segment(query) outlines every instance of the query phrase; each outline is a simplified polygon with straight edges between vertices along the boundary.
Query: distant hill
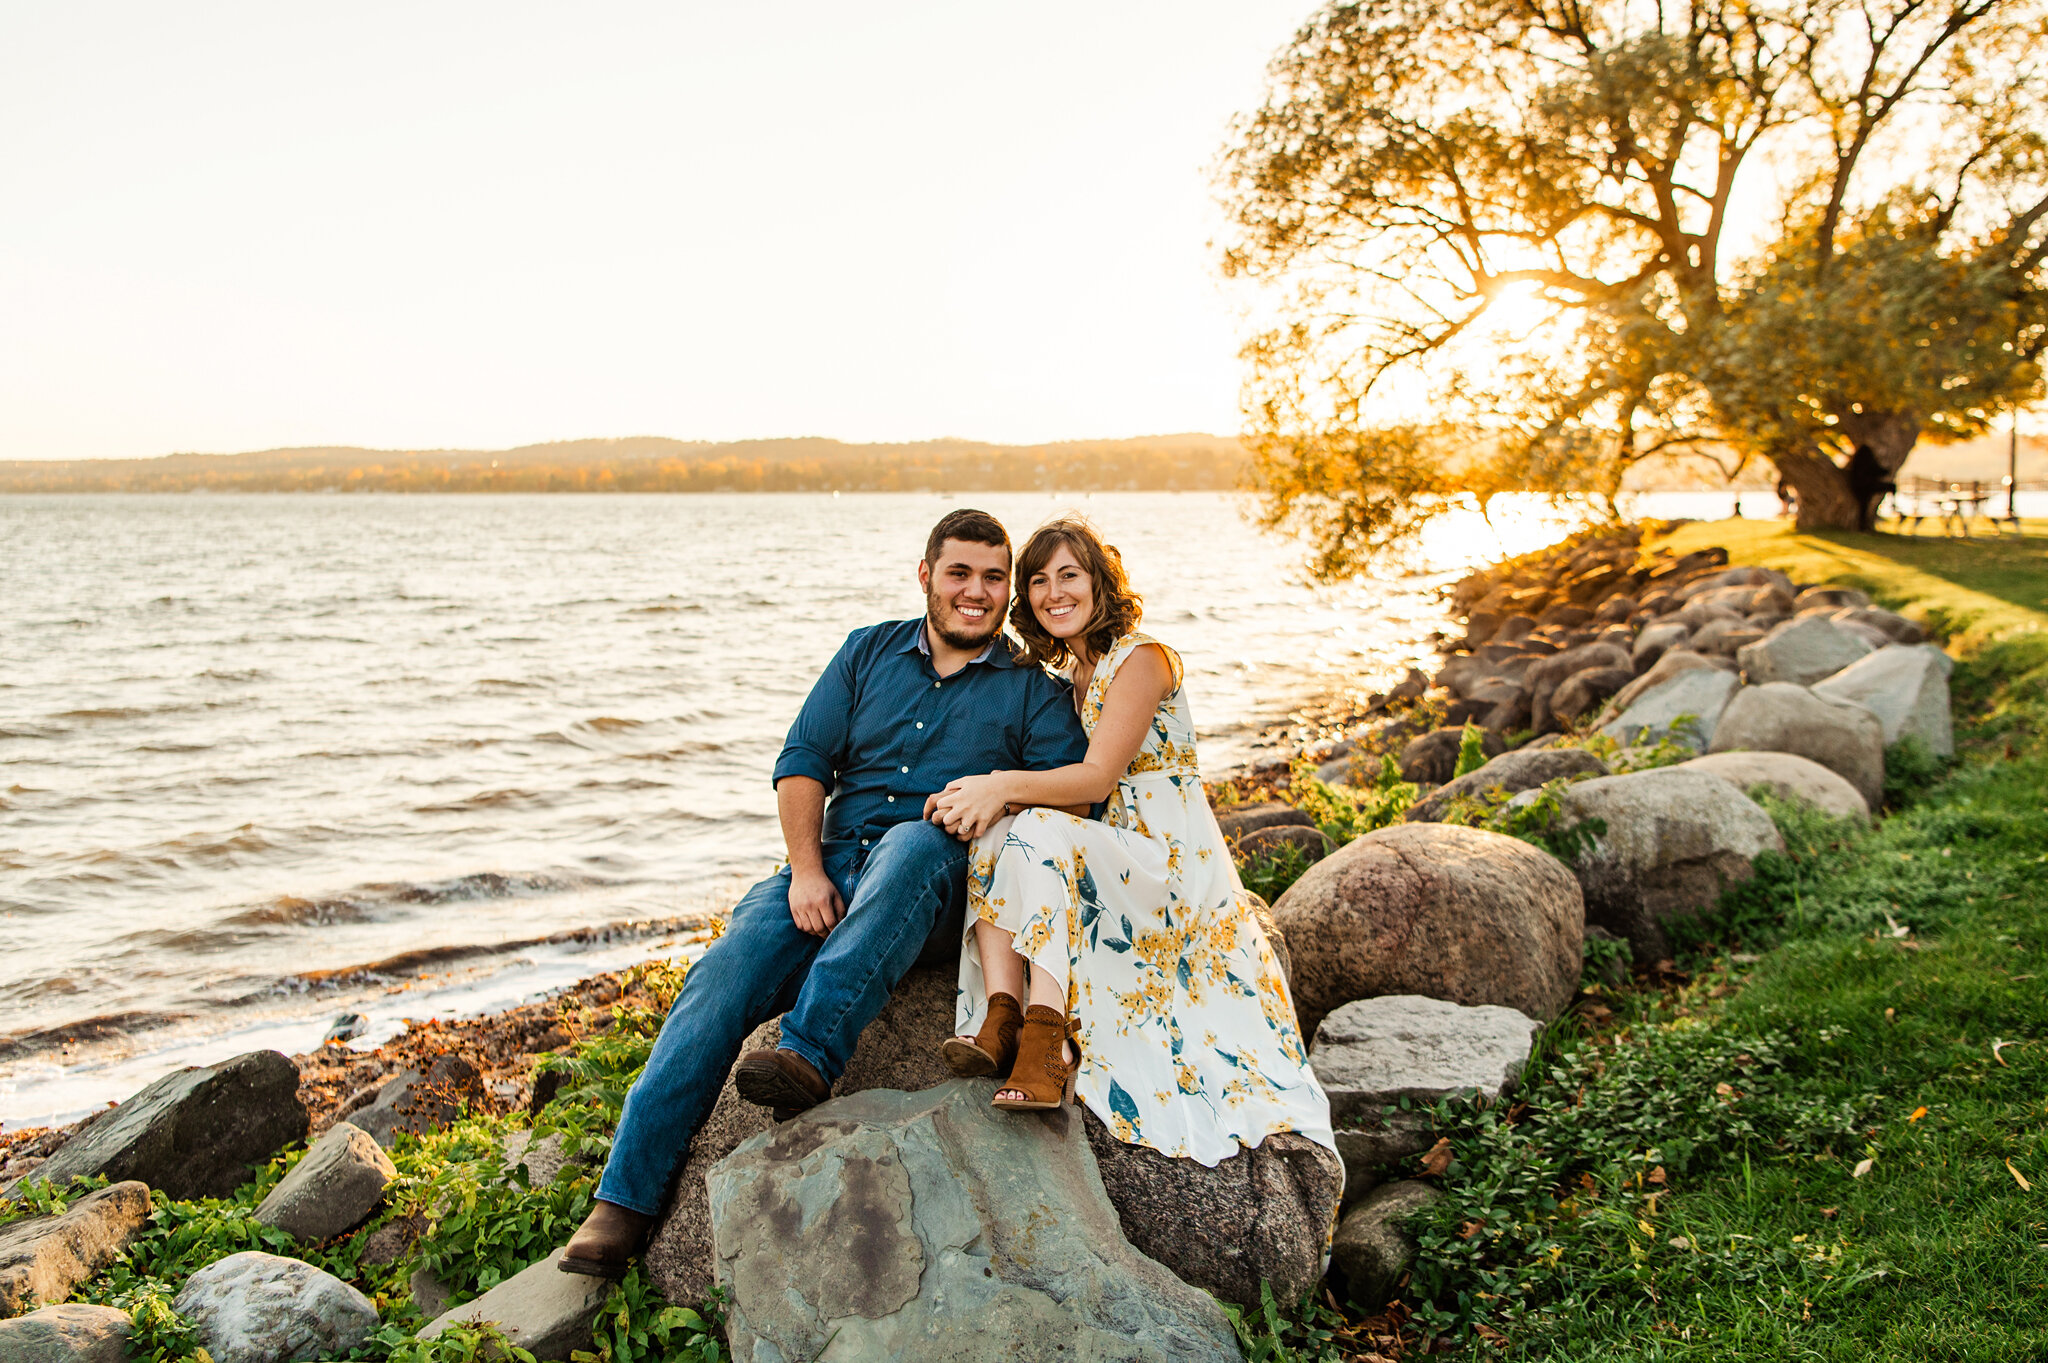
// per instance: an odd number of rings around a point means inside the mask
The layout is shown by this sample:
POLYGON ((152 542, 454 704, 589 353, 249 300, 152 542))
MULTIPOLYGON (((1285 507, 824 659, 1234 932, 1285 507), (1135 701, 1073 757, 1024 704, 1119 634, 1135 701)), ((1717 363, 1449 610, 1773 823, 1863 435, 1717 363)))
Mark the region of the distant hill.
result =
POLYGON ((378 450, 344 447, 278 449, 230 455, 174 454, 151 459, 0 462, 0 493, 245 491, 514 492, 670 492, 783 491, 1229 489, 1240 485, 1248 458, 1238 440, 1201 433, 1018 446, 950 439, 900 444, 851 444, 824 438, 789 438, 722 443, 643 437, 567 441, 498 450, 378 450))

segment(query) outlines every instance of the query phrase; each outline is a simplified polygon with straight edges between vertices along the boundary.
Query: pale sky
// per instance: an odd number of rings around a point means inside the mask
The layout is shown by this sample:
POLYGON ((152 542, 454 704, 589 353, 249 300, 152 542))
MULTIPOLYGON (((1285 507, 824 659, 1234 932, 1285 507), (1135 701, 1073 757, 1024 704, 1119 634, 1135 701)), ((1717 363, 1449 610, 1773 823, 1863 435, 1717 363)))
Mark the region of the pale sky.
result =
POLYGON ((1011 442, 1237 428, 1239 315, 1208 245, 1221 229, 1209 173, 1232 115, 1260 102, 1266 61, 1313 8, 1313 0, 1108 0, 1016 6, 952 3, 279 4, 5 3, 0 76, 0 458, 116 457, 320 444, 493 447, 560 438, 638 434, 720 439, 807 434, 866 441, 961 436, 1011 442))

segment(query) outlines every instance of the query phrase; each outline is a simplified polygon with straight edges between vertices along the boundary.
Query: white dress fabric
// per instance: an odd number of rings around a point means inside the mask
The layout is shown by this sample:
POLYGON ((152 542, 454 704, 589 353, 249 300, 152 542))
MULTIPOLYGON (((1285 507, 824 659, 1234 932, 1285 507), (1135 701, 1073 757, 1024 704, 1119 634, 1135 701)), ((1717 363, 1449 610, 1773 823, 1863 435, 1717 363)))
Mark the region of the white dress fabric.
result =
MULTIPOLYGON (((986 990, 972 924, 985 919, 1012 935, 1019 953, 1067 984, 1068 1012, 1079 1020, 1082 1058, 1076 1093, 1120 1140, 1211 1166, 1276 1132, 1292 1131, 1334 1149, 1328 1100, 1309 1066, 1286 982, 1220 832, 1200 777, 1181 659, 1162 644, 1175 683, 1099 822, 1040 807, 1001 820, 975 842, 968 872, 969 915, 960 969, 956 1030, 972 1035, 986 1016, 986 990)), ((1092 736, 1116 670, 1137 647, 1158 641, 1134 632, 1104 655, 1081 703, 1081 719, 1092 736)))

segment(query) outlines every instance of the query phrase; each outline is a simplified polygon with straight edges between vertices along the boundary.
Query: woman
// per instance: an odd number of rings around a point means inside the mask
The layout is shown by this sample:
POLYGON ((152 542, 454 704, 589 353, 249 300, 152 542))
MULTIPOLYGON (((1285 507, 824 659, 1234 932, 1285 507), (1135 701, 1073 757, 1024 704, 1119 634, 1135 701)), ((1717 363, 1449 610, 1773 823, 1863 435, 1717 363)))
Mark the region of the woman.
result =
POLYGON ((967 885, 973 914, 962 949, 957 1036, 944 1049, 955 1073, 1002 1075, 994 1106, 1016 1110, 1052 1109, 1076 1092, 1119 1139, 1212 1166, 1274 1132, 1293 1131, 1332 1147, 1328 1101, 1308 1066, 1287 986, 1215 821, 1199 773, 1180 657, 1136 629, 1142 612, 1117 554, 1083 521, 1061 518, 1037 530, 1018 557, 1016 577, 1024 586, 1010 617, 1033 662, 1067 666, 1090 745, 1082 763, 1044 772, 997 772, 957 780, 928 801, 928 817, 975 843, 967 885), (1108 802, 1100 823, 1059 810, 1108 802))

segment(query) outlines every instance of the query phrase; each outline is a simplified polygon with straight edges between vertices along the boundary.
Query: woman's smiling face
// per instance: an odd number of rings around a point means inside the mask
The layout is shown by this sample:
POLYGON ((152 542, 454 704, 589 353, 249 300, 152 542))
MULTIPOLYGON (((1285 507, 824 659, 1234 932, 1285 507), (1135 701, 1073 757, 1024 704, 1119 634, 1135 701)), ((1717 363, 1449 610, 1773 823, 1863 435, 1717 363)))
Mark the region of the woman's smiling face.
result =
POLYGON ((1094 614, 1093 579, 1079 564, 1070 547, 1063 544, 1027 584, 1028 599, 1035 618, 1050 635, 1063 641, 1074 639, 1083 633, 1094 614))

